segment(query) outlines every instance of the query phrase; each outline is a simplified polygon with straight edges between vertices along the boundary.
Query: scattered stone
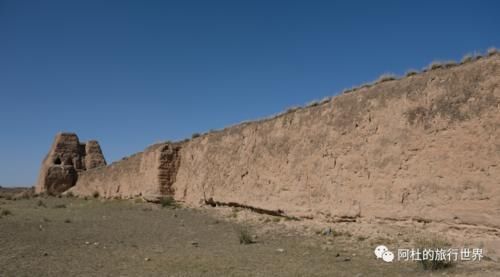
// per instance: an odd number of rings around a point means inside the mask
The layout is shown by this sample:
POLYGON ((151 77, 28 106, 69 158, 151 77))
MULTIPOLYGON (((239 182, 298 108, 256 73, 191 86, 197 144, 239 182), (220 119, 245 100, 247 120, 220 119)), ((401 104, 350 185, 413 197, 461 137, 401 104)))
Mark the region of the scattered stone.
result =
POLYGON ((151 258, 147 257, 143 259, 146 261, 151 261, 151 258))
POLYGON ((44 251, 43 256, 48 256, 48 254, 49 253, 45 252, 44 251))
POLYGON ((345 261, 348 262, 346 261, 351 261, 351 258, 350 257, 346 257, 345 259, 344 257, 344 261, 345 261))
POLYGON ((94 242, 94 245, 97 246, 100 244, 98 242, 94 242))
POLYGON ((190 244, 195 247, 198 247, 199 245, 200 244, 196 241, 191 241, 190 244))
POLYGON ((88 241, 85 242, 86 245, 90 245, 90 242, 88 241))
POLYGON ((275 250, 278 252, 283 253, 285 250, 283 248, 279 248, 275 250))

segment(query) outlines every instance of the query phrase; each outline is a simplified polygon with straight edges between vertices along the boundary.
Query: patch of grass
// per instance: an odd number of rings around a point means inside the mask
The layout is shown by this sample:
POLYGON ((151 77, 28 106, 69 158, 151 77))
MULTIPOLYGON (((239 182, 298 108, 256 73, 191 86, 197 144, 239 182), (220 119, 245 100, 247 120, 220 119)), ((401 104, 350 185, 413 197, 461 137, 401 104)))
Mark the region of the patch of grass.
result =
POLYGON ((323 104, 331 101, 331 97, 327 97, 323 98, 320 102, 320 104, 323 104))
POLYGON ((382 75, 377 79, 378 80, 374 83, 382 83, 384 82, 396 80, 396 76, 394 74, 386 73, 382 75))
POLYGON ((438 250, 447 249, 452 245, 446 240, 435 236, 431 236, 429 237, 420 237, 415 240, 416 247, 422 253, 424 249, 428 250, 432 253, 431 256, 435 258, 431 259, 422 259, 419 263, 423 270, 430 270, 432 271, 444 269, 451 267, 454 264, 448 259, 436 259, 437 256, 436 253, 438 250))
POLYGON ((458 65, 456 61, 450 60, 445 62, 444 62, 443 66, 446 68, 450 68, 455 66, 458 65))
POLYGON ((320 104, 319 101, 315 100, 312 101, 307 104, 307 107, 314 107, 319 105, 320 104))
POLYGON ((434 61, 426 68, 429 70, 434 70, 444 68, 444 63, 440 61, 434 61))
POLYGON ((352 234, 350 232, 346 231, 342 231, 332 230, 332 235, 335 237, 345 236, 346 237, 352 237, 352 234))
POLYGON ((365 241, 367 238, 364 236, 358 236, 357 239, 359 241, 365 241))
POLYGON ((247 228, 243 227, 242 227, 238 229, 237 228, 237 232, 240 244, 250 244, 255 243, 250 232, 247 228))
POLYGON ((134 199, 134 203, 138 204, 141 203, 145 203, 146 202, 143 198, 139 197, 138 197, 134 199))
POLYGON ((172 208, 178 208, 179 206, 179 205, 172 196, 166 196, 161 198, 160 198, 159 202, 162 207, 165 208, 165 207, 172 208))
POLYGON ((64 204, 57 204, 53 206, 55 207, 53 208, 61 209, 66 208, 68 207, 64 204))
POLYGON ((10 210, 6 209, 2 209, 0 213, 1 216, 5 216, 12 215, 12 212, 10 210))
POLYGON ((478 60, 478 59, 482 58, 482 55, 477 53, 471 54, 469 53, 464 56, 461 61, 460 64, 464 64, 470 62, 478 60))
POLYGON ((350 89, 344 89, 342 92, 342 94, 347 94, 355 90, 352 88, 348 88, 350 89))
POLYGON ((413 76, 418 74, 418 71, 416 70, 412 70, 414 69, 407 71, 405 75, 406 77, 413 76))
POLYGON ((45 203, 41 200, 38 200, 37 202, 37 206, 39 207, 43 207, 46 208, 47 207, 45 203))
POLYGON ((92 197, 95 198, 99 198, 100 195, 98 191, 94 191, 92 194, 92 197))
POLYGON ((64 195, 68 198, 71 198, 75 197, 74 193, 70 191, 71 192, 68 192, 64 195))

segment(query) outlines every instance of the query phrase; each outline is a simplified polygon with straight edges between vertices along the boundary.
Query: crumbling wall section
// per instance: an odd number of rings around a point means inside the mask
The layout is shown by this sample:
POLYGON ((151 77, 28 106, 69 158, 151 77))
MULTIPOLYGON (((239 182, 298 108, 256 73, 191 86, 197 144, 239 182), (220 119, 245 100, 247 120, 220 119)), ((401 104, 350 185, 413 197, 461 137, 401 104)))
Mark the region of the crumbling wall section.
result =
POLYGON ((105 167, 100 167, 82 172, 79 175, 77 183, 70 191, 75 194, 80 195, 97 195, 108 198, 115 197, 127 198, 141 196, 153 200, 164 195, 173 194, 172 184, 175 180, 176 172, 179 165, 178 152, 180 148, 179 144, 161 143, 149 147, 144 151, 125 158, 110 165, 105 167))

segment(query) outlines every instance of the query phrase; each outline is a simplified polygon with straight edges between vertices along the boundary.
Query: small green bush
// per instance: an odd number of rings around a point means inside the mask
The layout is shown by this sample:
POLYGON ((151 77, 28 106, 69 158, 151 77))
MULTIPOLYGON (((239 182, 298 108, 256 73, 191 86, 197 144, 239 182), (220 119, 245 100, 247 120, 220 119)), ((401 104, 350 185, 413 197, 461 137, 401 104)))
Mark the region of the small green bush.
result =
POLYGON ((415 70, 410 70, 406 72, 405 76, 407 77, 416 75, 419 73, 415 70))
POLYGON ((237 230, 240 244, 250 244, 255 243, 248 229, 244 227, 242 227, 237 230))
POLYGON ((95 198, 99 198, 100 195, 98 191, 94 191, 92 194, 92 197, 95 198))
POLYGON ((176 208, 180 206, 178 204, 173 197, 169 196, 164 196, 166 197, 162 197, 159 202, 161 206, 165 208, 165 207, 176 208))
POLYGON ((443 63, 443 65, 444 68, 449 68, 453 67, 457 65, 457 62, 452 60, 450 60, 443 63))
POLYGON ((429 70, 434 70, 444 68, 444 63, 440 61, 435 61, 431 63, 427 68, 429 70))
POLYGON ((193 133, 191 137, 194 139, 195 138, 197 138, 201 136, 201 134, 199 133, 193 133))
POLYGON ((488 49, 487 52, 488 56, 492 56, 498 53, 498 49, 494 48, 496 47, 492 47, 488 49))
POLYGON ((393 74, 387 73, 382 75, 377 79, 376 83, 381 83, 389 81, 396 80, 396 76, 393 74))
POLYGON ((57 204, 53 207, 55 208, 62 209, 68 207, 64 204, 57 204))
POLYGON ((310 102, 307 104, 307 107, 314 107, 319 105, 320 103, 316 100, 314 100, 310 102))
POLYGON ((37 202, 37 206, 40 207, 44 207, 45 209, 46 205, 42 200, 38 200, 37 202))

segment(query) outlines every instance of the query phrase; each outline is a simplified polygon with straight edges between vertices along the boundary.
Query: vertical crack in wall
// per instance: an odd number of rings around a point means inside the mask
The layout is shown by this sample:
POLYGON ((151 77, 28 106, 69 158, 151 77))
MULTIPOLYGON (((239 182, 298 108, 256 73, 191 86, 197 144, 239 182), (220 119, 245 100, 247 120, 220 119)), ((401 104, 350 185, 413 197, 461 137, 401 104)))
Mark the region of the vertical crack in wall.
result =
POLYGON ((163 195, 173 195, 174 191, 172 187, 176 180, 176 176, 180 165, 180 156, 179 152, 182 147, 178 144, 174 144, 168 143, 160 147, 159 165, 158 168, 158 180, 160 188, 160 193, 163 195))

